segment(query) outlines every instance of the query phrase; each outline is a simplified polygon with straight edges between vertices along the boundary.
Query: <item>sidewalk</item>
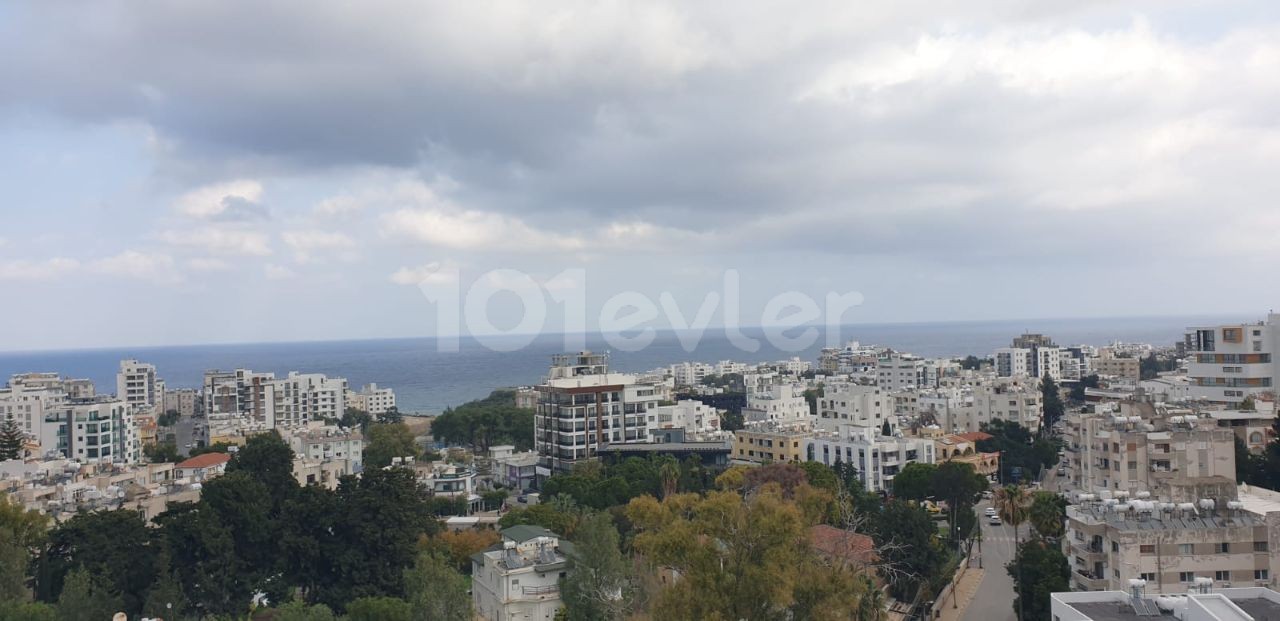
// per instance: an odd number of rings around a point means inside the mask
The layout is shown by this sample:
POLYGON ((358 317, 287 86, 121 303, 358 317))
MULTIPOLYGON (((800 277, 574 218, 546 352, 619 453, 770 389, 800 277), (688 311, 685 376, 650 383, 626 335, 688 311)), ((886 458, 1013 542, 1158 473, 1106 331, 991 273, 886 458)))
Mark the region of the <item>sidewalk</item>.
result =
POLYGON ((975 567, 971 567, 966 570, 956 586, 957 597, 954 608, 949 595, 940 612, 939 621, 960 621, 964 616, 966 610, 983 580, 985 570, 975 567))

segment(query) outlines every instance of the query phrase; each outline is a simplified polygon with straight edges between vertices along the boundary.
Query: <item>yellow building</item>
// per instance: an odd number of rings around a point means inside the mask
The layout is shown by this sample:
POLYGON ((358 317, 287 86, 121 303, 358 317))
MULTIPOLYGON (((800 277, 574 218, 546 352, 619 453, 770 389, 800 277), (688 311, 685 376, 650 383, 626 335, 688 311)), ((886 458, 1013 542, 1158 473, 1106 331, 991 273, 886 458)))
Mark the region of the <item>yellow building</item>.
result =
POLYGON ((762 424, 751 426, 734 432, 734 445, 730 460, 740 463, 753 463, 757 464, 806 461, 806 441, 813 436, 813 432, 804 428, 778 426, 768 424, 762 424))

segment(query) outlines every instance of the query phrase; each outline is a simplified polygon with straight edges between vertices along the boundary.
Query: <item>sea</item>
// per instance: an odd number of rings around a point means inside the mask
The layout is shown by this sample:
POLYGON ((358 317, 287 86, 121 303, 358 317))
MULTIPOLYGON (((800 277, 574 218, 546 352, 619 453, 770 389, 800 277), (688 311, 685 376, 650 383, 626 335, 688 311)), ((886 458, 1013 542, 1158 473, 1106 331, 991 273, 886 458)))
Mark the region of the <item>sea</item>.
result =
MULTIPOLYGON (((92 379, 100 392, 113 392, 119 360, 133 358, 154 364, 169 388, 198 388, 205 370, 243 368, 285 375, 292 370, 346 377, 353 390, 370 383, 394 389, 402 412, 430 415, 486 395, 496 388, 537 384, 545 374, 553 354, 566 352, 566 338, 558 333, 532 337, 512 337, 500 345, 508 350, 522 340, 530 342, 512 351, 499 351, 474 338, 462 336, 455 351, 433 338, 425 338, 104 348, 0 353, 0 379, 22 372, 55 372, 71 377, 92 379)), ((988 356, 998 347, 1008 346, 1013 337, 1026 331, 1047 334, 1060 345, 1088 344, 1098 346, 1121 342, 1170 346, 1181 339, 1187 326, 1212 325, 1242 320, 1237 316, 1142 317, 863 324, 841 326, 831 339, 839 343, 852 340, 927 357, 988 356)), ((752 363, 785 360, 795 357, 815 362, 828 337, 823 329, 817 327, 819 338, 809 347, 794 351, 773 346, 761 328, 742 328, 742 334, 761 343, 755 352, 741 350, 722 328, 708 328, 695 345, 673 331, 656 331, 650 344, 633 352, 615 348, 601 334, 587 334, 586 349, 609 352, 611 371, 642 372, 684 361, 713 362, 728 360, 752 363)), ((800 328, 785 333, 795 337, 800 328)))

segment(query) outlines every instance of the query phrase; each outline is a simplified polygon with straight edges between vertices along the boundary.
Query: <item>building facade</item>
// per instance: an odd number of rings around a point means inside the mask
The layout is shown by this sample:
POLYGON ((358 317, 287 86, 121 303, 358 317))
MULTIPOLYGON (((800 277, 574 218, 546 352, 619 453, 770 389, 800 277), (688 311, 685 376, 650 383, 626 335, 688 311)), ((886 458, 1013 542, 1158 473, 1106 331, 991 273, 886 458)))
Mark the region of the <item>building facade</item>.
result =
POLYGON ((1270 314, 1263 323, 1190 328, 1185 335, 1184 346, 1189 355, 1190 398, 1235 406, 1244 401, 1246 397, 1274 391, 1280 382, 1280 370, 1272 358, 1280 349, 1280 315, 1270 314))
POLYGON ((562 542, 557 535, 541 527, 521 525, 501 530, 502 540, 495 548, 472 555, 472 591, 474 611, 477 618, 487 621, 552 621, 562 605, 559 587, 560 579, 566 575, 568 542, 562 542))

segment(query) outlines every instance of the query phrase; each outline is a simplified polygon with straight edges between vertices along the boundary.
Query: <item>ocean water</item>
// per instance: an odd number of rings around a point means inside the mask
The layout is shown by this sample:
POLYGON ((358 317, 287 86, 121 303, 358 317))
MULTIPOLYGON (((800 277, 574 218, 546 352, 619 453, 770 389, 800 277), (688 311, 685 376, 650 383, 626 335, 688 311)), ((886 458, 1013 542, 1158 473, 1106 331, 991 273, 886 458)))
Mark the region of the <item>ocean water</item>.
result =
MULTIPOLYGON (((565 351, 564 335, 550 334, 535 337, 530 344, 512 352, 495 351, 463 336, 457 352, 440 352, 435 338, 90 349, 0 353, 0 378, 27 371, 49 371, 93 380, 100 392, 114 392, 115 373, 122 358, 134 358, 155 364, 169 387, 192 388, 200 386, 204 370, 244 368, 281 374, 294 370, 346 377, 353 389, 371 382, 395 389, 402 411, 432 413, 487 395, 494 388, 537 383, 546 372, 551 355, 565 351)), ((854 339, 928 357, 975 355, 986 356, 1024 331, 1048 334, 1060 345, 1082 344, 1103 345, 1119 341, 1171 345, 1180 339, 1186 326, 1243 321, 1246 317, 1175 317, 1055 319, 847 325, 840 328, 840 341, 854 339)), ((728 359, 745 362, 777 361, 797 356, 814 362, 825 343, 825 334, 804 351, 782 351, 768 344, 759 328, 743 328, 745 336, 761 339, 760 349, 750 353, 737 348, 721 329, 708 329, 692 351, 686 351, 676 333, 659 331, 651 344, 640 351, 616 351, 598 334, 587 336, 588 349, 611 352, 611 368, 621 371, 643 371, 683 361, 715 362, 728 359)))

